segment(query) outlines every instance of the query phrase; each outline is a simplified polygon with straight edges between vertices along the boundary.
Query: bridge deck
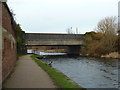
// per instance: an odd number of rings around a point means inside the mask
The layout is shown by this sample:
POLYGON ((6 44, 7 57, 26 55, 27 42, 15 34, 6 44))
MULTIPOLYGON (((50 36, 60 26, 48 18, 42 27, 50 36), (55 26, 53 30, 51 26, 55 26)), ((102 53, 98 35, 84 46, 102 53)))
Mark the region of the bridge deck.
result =
POLYGON ((84 35, 82 34, 55 34, 41 33, 26 33, 25 37, 26 41, 26 45, 43 45, 41 46, 48 45, 83 45, 83 43, 84 35))

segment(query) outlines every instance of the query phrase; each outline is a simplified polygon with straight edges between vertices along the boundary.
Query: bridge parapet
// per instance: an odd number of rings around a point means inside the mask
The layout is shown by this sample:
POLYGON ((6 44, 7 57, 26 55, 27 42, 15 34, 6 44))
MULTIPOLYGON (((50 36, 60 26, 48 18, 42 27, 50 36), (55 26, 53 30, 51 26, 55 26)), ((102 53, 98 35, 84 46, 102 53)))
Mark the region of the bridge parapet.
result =
POLYGON ((84 36, 84 34, 58 34, 50 33, 52 34, 46 33, 26 33, 26 37, 24 38, 29 39, 77 39, 82 40, 84 36))

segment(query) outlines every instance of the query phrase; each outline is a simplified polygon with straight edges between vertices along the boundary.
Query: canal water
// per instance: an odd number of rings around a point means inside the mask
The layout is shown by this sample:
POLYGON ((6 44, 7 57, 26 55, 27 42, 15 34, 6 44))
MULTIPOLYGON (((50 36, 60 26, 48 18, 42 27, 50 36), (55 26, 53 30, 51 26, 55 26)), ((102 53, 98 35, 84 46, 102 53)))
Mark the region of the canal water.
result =
POLYGON ((69 56, 64 53, 49 53, 39 52, 40 55, 44 55, 45 58, 41 60, 47 63, 50 63, 52 60, 53 64, 52 62, 52 67, 63 73, 71 79, 81 86, 85 88, 118 88, 120 83, 118 80, 118 59, 109 59, 101 58, 103 59, 97 58, 87 57, 73 56, 69 56))

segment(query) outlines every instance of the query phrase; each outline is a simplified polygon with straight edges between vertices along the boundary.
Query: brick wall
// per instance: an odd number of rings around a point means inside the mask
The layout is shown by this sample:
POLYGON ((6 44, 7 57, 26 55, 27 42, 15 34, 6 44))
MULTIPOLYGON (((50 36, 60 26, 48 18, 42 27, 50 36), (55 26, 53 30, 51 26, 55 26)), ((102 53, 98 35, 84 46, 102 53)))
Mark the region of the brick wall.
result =
POLYGON ((6 3, 2 3, 2 34, 3 32, 2 39, 3 46, 2 51, 2 77, 3 81, 5 80, 12 70, 15 64, 16 60, 16 42, 15 31, 13 27, 13 18, 12 18, 10 13, 9 10, 9 9, 6 5, 6 3))
POLYGON ((15 29, 14 31, 12 26, 13 24, 13 19, 12 21, 13 18, 12 17, 9 13, 6 7, 3 5, 2 8, 2 17, 3 15, 2 20, 2 24, 3 28, 4 28, 15 37, 15 32, 14 34, 15 29))

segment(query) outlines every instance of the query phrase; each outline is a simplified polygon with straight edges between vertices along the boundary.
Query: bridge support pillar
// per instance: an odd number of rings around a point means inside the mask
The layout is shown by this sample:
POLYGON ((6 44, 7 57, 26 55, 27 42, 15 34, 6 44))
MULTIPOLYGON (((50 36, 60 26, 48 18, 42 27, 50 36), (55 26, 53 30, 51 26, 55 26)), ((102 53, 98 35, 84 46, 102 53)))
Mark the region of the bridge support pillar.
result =
POLYGON ((76 55, 80 55, 81 51, 81 46, 68 46, 68 54, 76 55))

